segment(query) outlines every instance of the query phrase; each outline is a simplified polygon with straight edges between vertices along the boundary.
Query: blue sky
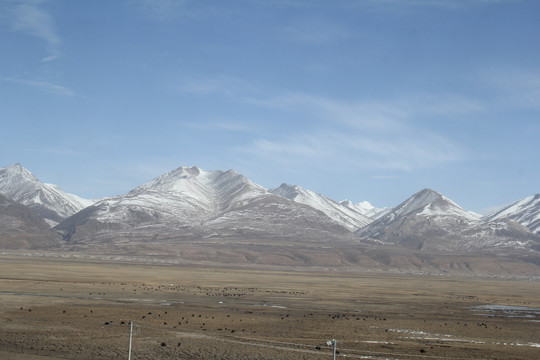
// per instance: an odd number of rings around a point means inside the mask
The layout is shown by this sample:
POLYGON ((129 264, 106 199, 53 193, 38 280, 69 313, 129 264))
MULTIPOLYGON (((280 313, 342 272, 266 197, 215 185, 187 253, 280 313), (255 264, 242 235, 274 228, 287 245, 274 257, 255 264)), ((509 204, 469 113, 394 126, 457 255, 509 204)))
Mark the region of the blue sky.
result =
POLYGON ((19 162, 45 182, 57 184, 66 191, 88 198, 121 194, 161 174, 181 166, 198 166, 207 170, 235 170, 269 189, 284 183, 296 184, 338 200, 367 201, 378 207, 395 206, 425 186, 441 192, 468 210, 480 212, 540 192, 540 20, 540 1, 530 0, 275 0, 271 1, 119 0, 75 1, 67 0, 0 0, 0 167, 19 162))

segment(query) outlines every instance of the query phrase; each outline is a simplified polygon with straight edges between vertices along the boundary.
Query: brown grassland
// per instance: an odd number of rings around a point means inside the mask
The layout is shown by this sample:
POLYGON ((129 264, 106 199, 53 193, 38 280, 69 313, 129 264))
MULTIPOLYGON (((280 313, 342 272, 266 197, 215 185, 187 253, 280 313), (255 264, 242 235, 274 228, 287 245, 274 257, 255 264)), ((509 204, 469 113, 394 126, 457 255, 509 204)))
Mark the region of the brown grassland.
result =
POLYGON ((128 359, 129 320, 135 324, 131 359, 332 359, 332 352, 326 341, 337 338, 339 357, 372 359, 540 359, 540 285, 538 281, 402 275, 383 273, 304 272, 279 270, 259 270, 179 265, 160 265, 15 256, 0 256, 0 358, 23 360, 58 359, 128 359))

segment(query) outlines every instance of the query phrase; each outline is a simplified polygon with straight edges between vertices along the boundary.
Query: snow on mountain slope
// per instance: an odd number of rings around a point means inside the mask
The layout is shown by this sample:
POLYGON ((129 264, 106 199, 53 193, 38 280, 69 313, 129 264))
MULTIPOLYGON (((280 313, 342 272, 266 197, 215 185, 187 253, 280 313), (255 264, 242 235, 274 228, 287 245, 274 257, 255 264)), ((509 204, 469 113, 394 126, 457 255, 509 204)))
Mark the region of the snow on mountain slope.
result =
POLYGON ((359 229, 372 222, 372 219, 353 208, 348 207, 324 196, 298 186, 286 184, 282 184, 281 186, 269 191, 275 194, 282 196, 293 201, 307 205, 322 212, 337 223, 354 232, 359 229))
POLYGON ((482 217, 478 214, 473 213, 462 208, 451 200, 439 193, 430 189, 424 189, 417 193, 395 208, 391 213, 396 217, 403 216, 413 213, 422 214, 426 216, 435 215, 448 215, 459 216, 472 221, 478 221, 482 217))
POLYGON ((514 220, 523 225, 528 227, 531 231, 537 234, 540 234, 540 194, 535 194, 514 203, 484 217, 485 221, 490 221, 508 218, 514 220))
POLYGON ((322 212, 304 204, 296 202, 276 194, 268 193, 240 206, 232 207, 210 219, 202 224, 205 231, 212 231, 213 237, 247 240, 246 244, 254 244, 262 241, 267 244, 285 242, 292 244, 323 242, 342 240, 351 235, 349 231, 322 212))
POLYGON ((134 224, 142 221, 168 223, 180 223, 186 225, 196 225, 212 216, 217 212, 223 211, 232 206, 240 204, 267 193, 265 189, 233 171, 207 171, 194 167, 180 167, 135 188, 125 195, 105 199, 95 204, 94 218, 102 222, 134 224))
POLYGON ((340 204, 351 209, 372 219, 376 220, 383 216, 392 210, 392 208, 377 208, 375 207, 367 201, 363 201, 359 203, 355 204, 348 200, 342 200, 340 204))
POLYGON ((459 218, 463 221, 474 224, 479 222, 481 217, 480 215, 465 210, 443 195, 430 189, 423 189, 412 196, 397 206, 389 212, 370 225, 366 230, 368 234, 375 234, 384 228, 393 221, 403 218, 410 215, 418 215, 425 218, 436 217, 454 217, 459 218))
POLYGON ((29 171, 19 164, 14 164, 0 169, 0 192, 15 201, 27 206, 45 219, 49 225, 55 225, 64 219, 76 213, 86 207, 92 205, 93 201, 84 199, 72 194, 66 193, 56 185, 42 183, 29 171))
POLYGON ((389 213, 360 230, 357 234, 363 239, 385 244, 399 244, 405 247, 416 250, 461 252, 466 251, 491 251, 530 248, 538 246, 540 238, 515 222, 501 221, 483 222, 480 215, 465 210, 443 195, 430 189, 424 189, 400 204, 389 213))
POLYGON ((376 236, 388 226, 392 223, 411 215, 418 215, 425 219, 431 216, 438 216, 443 217, 447 215, 455 215, 478 223, 481 217, 468 212, 460 207, 456 204, 439 193, 430 189, 423 189, 412 196, 397 206, 385 215, 372 223, 360 232, 365 236, 376 236))
POLYGON ((132 238, 135 236, 155 239, 161 237, 173 238, 181 232, 189 232, 199 237, 214 236, 254 237, 275 235, 285 237, 306 233, 307 228, 321 229, 321 234, 328 229, 325 236, 331 231, 341 235, 345 230, 336 224, 325 215, 310 207, 292 201, 272 193, 232 170, 226 171, 207 171, 194 167, 182 167, 158 177, 134 189, 125 195, 103 200, 91 207, 59 224, 56 229, 62 232, 67 239, 84 236, 89 240, 92 236, 119 237, 114 234, 120 231, 132 238))
POLYGON ((525 226, 508 218, 493 220, 488 222, 484 222, 464 230, 460 233, 461 239, 461 248, 465 250, 485 249, 489 249, 498 253, 503 254, 509 251, 516 250, 528 250, 532 248, 538 249, 540 244, 540 237, 532 232, 525 226))

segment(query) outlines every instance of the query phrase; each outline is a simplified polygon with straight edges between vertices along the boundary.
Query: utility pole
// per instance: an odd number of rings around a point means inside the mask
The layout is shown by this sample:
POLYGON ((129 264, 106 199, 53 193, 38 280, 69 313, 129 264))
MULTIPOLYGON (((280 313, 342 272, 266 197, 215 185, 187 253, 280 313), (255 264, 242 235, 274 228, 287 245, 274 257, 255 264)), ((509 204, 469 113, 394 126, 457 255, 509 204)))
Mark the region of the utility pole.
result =
POLYGON ((130 327, 129 338, 129 345, 128 356, 128 360, 131 360, 131 353, 132 341, 133 327, 133 323, 131 320, 129 323, 130 327))
POLYGON ((333 360, 336 360, 336 352, 337 344, 337 340, 333 339, 329 341, 327 341, 327 345, 329 346, 333 345, 333 360))

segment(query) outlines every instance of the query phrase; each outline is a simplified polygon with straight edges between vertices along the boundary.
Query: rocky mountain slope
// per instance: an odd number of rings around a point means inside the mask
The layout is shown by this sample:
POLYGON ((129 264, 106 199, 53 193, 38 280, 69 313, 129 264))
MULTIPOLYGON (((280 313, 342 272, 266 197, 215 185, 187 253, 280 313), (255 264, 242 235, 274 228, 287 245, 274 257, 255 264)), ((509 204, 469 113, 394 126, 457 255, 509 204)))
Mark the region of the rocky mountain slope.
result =
POLYGON ((492 221, 506 218, 514 220, 528 227, 533 232, 540 235, 540 194, 535 194, 503 208, 491 214, 488 214, 485 218, 486 221, 492 221))
POLYGON ((5 249, 44 249, 53 247, 57 247, 62 243, 62 238, 54 231, 50 227, 41 217, 25 206, 19 203, 15 202, 0 194, 0 248, 5 249))
POLYGON ((346 206, 322 195, 295 185, 283 184, 281 186, 269 191, 276 194, 299 203, 307 205, 322 212, 337 223, 350 231, 355 231, 363 227, 373 221, 373 219, 365 215, 353 206, 346 206))
MULTIPOLYGON (((511 218, 520 211, 527 215, 513 217, 534 227, 536 196, 489 217, 484 217, 466 210, 435 190, 423 189, 393 209, 377 209, 366 203, 338 202, 300 187, 285 184, 274 190, 267 190, 234 171, 207 171, 194 167, 181 167, 137 187, 126 194, 101 200, 73 214, 54 227, 56 234, 29 208, 5 198, 5 210, 0 215, 0 248, 43 248, 56 251, 96 256, 137 257, 153 261, 157 259, 212 264, 337 267, 431 273, 512 274, 529 275, 540 271, 540 236, 511 218)), ((50 190, 59 188, 41 183, 19 164, 2 169, 2 184, 9 193, 29 203, 40 211, 48 204, 46 214, 67 208, 65 196, 52 196, 50 190)))
POLYGON ((0 169, 0 193, 15 201, 27 206, 46 220, 48 224, 54 226, 66 218, 78 212, 93 203, 94 201, 83 199, 75 195, 66 193, 56 185, 42 183, 29 171, 24 168, 19 164, 14 164, 0 169))
POLYGON ((194 167, 181 167, 136 188, 125 195, 103 200, 64 221, 55 228, 70 242, 86 243, 94 241, 113 241, 120 242, 126 239, 141 241, 152 241, 187 238, 198 240, 230 238, 237 240, 247 239, 254 241, 266 238, 318 241, 324 238, 338 238, 347 234, 346 230, 334 222, 323 213, 309 206, 295 202, 270 192, 234 171, 207 171, 194 167))
POLYGON ((392 211, 358 231, 358 236, 365 241, 383 245, 399 245, 408 249, 442 253, 507 252, 534 249, 540 245, 540 237, 532 233, 528 229, 516 222, 507 219, 484 222, 480 215, 467 211, 440 193, 429 189, 423 189, 396 207, 392 211))

